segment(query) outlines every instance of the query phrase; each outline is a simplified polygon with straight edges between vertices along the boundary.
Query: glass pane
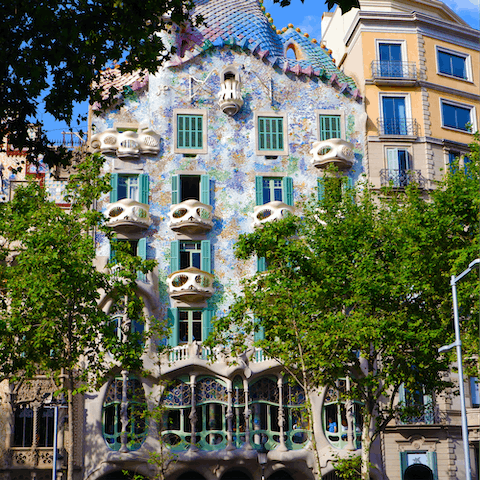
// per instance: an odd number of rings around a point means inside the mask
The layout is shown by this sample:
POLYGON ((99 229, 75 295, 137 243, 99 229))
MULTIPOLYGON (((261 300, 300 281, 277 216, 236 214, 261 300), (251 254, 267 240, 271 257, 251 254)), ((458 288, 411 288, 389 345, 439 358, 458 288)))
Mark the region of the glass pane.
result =
POLYGON ((180 335, 179 333, 180 342, 181 342, 185 343, 189 341, 188 335, 189 333, 188 325, 188 321, 180 321, 180 326, 179 324, 180 330, 180 335))
POLYGON ((202 326, 201 322, 195 321, 192 324, 192 341, 202 341, 202 326))

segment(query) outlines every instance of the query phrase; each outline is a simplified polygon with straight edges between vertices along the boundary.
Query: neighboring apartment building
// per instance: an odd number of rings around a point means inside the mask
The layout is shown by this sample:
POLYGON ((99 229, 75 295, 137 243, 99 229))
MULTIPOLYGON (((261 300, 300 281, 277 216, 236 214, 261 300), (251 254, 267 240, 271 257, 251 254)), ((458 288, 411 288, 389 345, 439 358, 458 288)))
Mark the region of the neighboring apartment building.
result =
MULTIPOLYGON (((480 97, 480 32, 470 27, 444 4, 437 0, 360 0, 360 7, 342 15, 340 9, 322 16, 322 44, 329 50, 341 70, 354 78, 364 99, 367 116, 366 133, 365 172, 370 183, 376 188, 391 184, 400 190, 413 180, 426 190, 432 189, 455 158, 460 158, 460 169, 468 165, 468 146, 479 127, 480 97)), ((406 424, 398 422, 390 426, 384 436, 384 457, 385 473, 389 479, 429 478, 409 476, 407 469, 414 463, 426 464, 438 479, 464 478, 463 455, 461 451, 460 413, 458 399, 442 395, 433 402, 432 412, 424 418, 414 419, 406 424)), ((470 396, 467 400, 472 470, 478 479, 479 412, 478 386, 473 379, 470 383, 470 396)), ((410 401, 428 404, 433 400, 419 391, 410 401)), ((408 400, 402 391, 399 400, 408 400)))
POLYGON ((322 43, 330 50, 340 69, 354 78, 365 100, 367 119, 367 146, 365 168, 369 180, 375 188, 386 185, 391 181, 399 188, 414 180, 426 189, 432 189, 454 158, 461 157, 461 164, 468 162, 468 147, 479 124, 480 96, 480 58, 479 31, 470 27, 443 3, 437 0, 360 0, 360 7, 342 15, 339 9, 332 13, 325 13, 322 20, 322 43))

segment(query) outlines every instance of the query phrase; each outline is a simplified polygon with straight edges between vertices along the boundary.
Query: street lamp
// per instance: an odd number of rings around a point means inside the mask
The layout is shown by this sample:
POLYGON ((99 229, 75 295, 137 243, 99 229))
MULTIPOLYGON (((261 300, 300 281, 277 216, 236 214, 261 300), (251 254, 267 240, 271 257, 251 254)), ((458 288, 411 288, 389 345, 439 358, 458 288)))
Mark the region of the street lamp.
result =
POLYGON ((457 296, 456 287, 456 283, 463 278, 473 270, 480 267, 480 258, 478 258, 469 264, 469 267, 458 276, 452 275, 450 285, 451 283, 452 290, 454 313, 455 342, 449 345, 444 346, 438 349, 439 354, 449 350, 456 346, 456 348, 458 367, 459 385, 461 405, 461 412, 462 434, 464 452, 466 476, 465 480, 471 480, 470 460, 470 456, 468 440, 468 428, 466 412, 465 399, 463 372, 463 364, 461 348, 461 341, 459 321, 457 296))
POLYGON ((52 408, 54 411, 54 428, 53 449, 52 472, 52 480, 57 480, 57 463, 59 459, 58 450, 58 428, 59 408, 66 408, 64 396, 59 399, 55 400, 51 393, 46 400, 45 403, 46 408, 52 408))
POLYGON ((266 463, 267 465, 268 459, 268 451, 265 445, 266 441, 265 442, 261 442, 261 446, 260 447, 257 451, 258 459, 258 461, 261 467, 261 480, 265 480, 264 474, 266 463))

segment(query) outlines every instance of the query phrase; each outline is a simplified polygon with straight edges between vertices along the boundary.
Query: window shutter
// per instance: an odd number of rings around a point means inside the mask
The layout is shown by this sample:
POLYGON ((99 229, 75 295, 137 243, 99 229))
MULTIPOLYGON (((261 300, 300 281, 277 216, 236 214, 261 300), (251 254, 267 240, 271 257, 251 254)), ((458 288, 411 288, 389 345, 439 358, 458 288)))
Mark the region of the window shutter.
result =
POLYGON ((427 424, 433 424, 435 421, 435 412, 432 395, 428 394, 424 394, 423 397, 423 406, 425 422, 427 424))
POLYGON ((168 340, 168 344, 170 347, 174 347, 178 345, 179 335, 179 312, 178 308, 168 308, 168 326, 170 329, 170 334, 168 340))
POLYGON ((139 182, 140 190, 139 199, 140 203, 147 204, 149 203, 149 178, 147 174, 140 174, 139 177, 139 182))
POLYGON ((294 206, 293 193, 293 179, 290 177, 285 177, 284 176, 283 181, 284 199, 286 204, 290 206, 294 206))
POLYGON ((201 175, 200 184, 200 202, 207 205, 210 205, 210 182, 209 175, 201 175))
POLYGON ((323 177, 319 177, 317 180, 317 200, 320 202, 324 200, 325 196, 325 181, 323 177))
POLYGON ((352 203, 355 203, 355 198, 353 189, 354 185, 354 180, 350 177, 344 177, 342 180, 342 196, 344 199, 348 199, 352 201, 352 203))
POLYGON ((171 242, 171 252, 170 265, 171 273, 178 271, 180 268, 180 242, 177 240, 171 242))
POLYGON ((202 341, 205 341, 211 332, 213 327, 212 324, 212 319, 214 315, 214 310, 210 309, 206 309, 202 311, 202 341))
POLYGON ((116 247, 117 239, 111 239, 110 242, 110 246, 109 263, 116 264, 116 247))
POLYGON ((399 392, 399 403, 401 403, 404 405, 406 405, 406 397, 404 384, 403 383, 400 385, 399 392))
POLYGON ((140 238, 137 245, 137 256, 138 256, 144 260, 146 260, 147 256, 147 249, 146 238, 140 238))
POLYGON ((118 173, 112 173, 110 179, 110 184, 112 188, 110 192, 110 203, 114 203, 118 201, 118 173))
POLYGON ((403 480, 405 471, 408 466, 407 457, 407 452, 401 452, 400 455, 400 463, 401 477, 399 477, 403 480))
POLYGON ((180 197, 179 193, 180 181, 179 175, 172 175, 172 204, 174 205, 180 203, 180 197))
POLYGON ((277 150, 283 150, 284 146, 283 131, 283 118, 278 118, 273 120, 276 124, 276 139, 275 136, 275 132, 274 135, 274 149, 277 150))
POLYGON ((206 272, 211 273, 211 248, 210 241, 208 240, 204 240, 202 241, 201 242, 201 270, 205 271, 206 272))
POLYGON ((264 204, 263 193, 263 177, 261 176, 256 176, 255 179, 255 187, 256 201, 256 205, 262 205, 264 204))
POLYGON ((387 167, 389 171, 395 170, 399 170, 398 159, 398 149, 396 148, 388 148, 387 151, 387 167))
MULTIPOLYGON (((254 331, 254 342, 264 340, 265 336, 264 329, 265 328, 261 326, 257 329, 259 330, 254 331)), ((259 322, 260 321, 256 318, 254 318, 254 325, 257 325, 259 322)))
POLYGON ((433 474, 434 480, 438 480, 437 461, 437 457, 436 452, 427 452, 427 460, 429 468, 432 470, 433 474))
POLYGON ((261 257, 257 258, 257 272, 263 272, 267 270, 266 265, 266 261, 265 257, 261 257))

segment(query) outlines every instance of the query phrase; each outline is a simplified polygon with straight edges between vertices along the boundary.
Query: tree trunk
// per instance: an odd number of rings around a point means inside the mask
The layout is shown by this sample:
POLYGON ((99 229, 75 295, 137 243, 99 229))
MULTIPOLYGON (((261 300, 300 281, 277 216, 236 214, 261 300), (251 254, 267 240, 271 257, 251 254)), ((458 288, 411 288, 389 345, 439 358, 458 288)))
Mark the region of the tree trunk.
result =
POLYGON ((68 374, 67 384, 68 382, 67 393, 68 419, 68 430, 67 467, 67 480, 73 480, 73 476, 74 460, 73 456, 74 450, 74 444, 73 446, 74 439, 73 428, 74 430, 73 407, 73 391, 72 378, 71 374, 68 374))
POLYGON ((371 437, 371 428, 372 416, 369 414, 364 417, 362 433, 362 449, 361 456, 362 460, 361 467, 361 480, 370 480, 370 464, 369 457, 370 459, 371 437))

